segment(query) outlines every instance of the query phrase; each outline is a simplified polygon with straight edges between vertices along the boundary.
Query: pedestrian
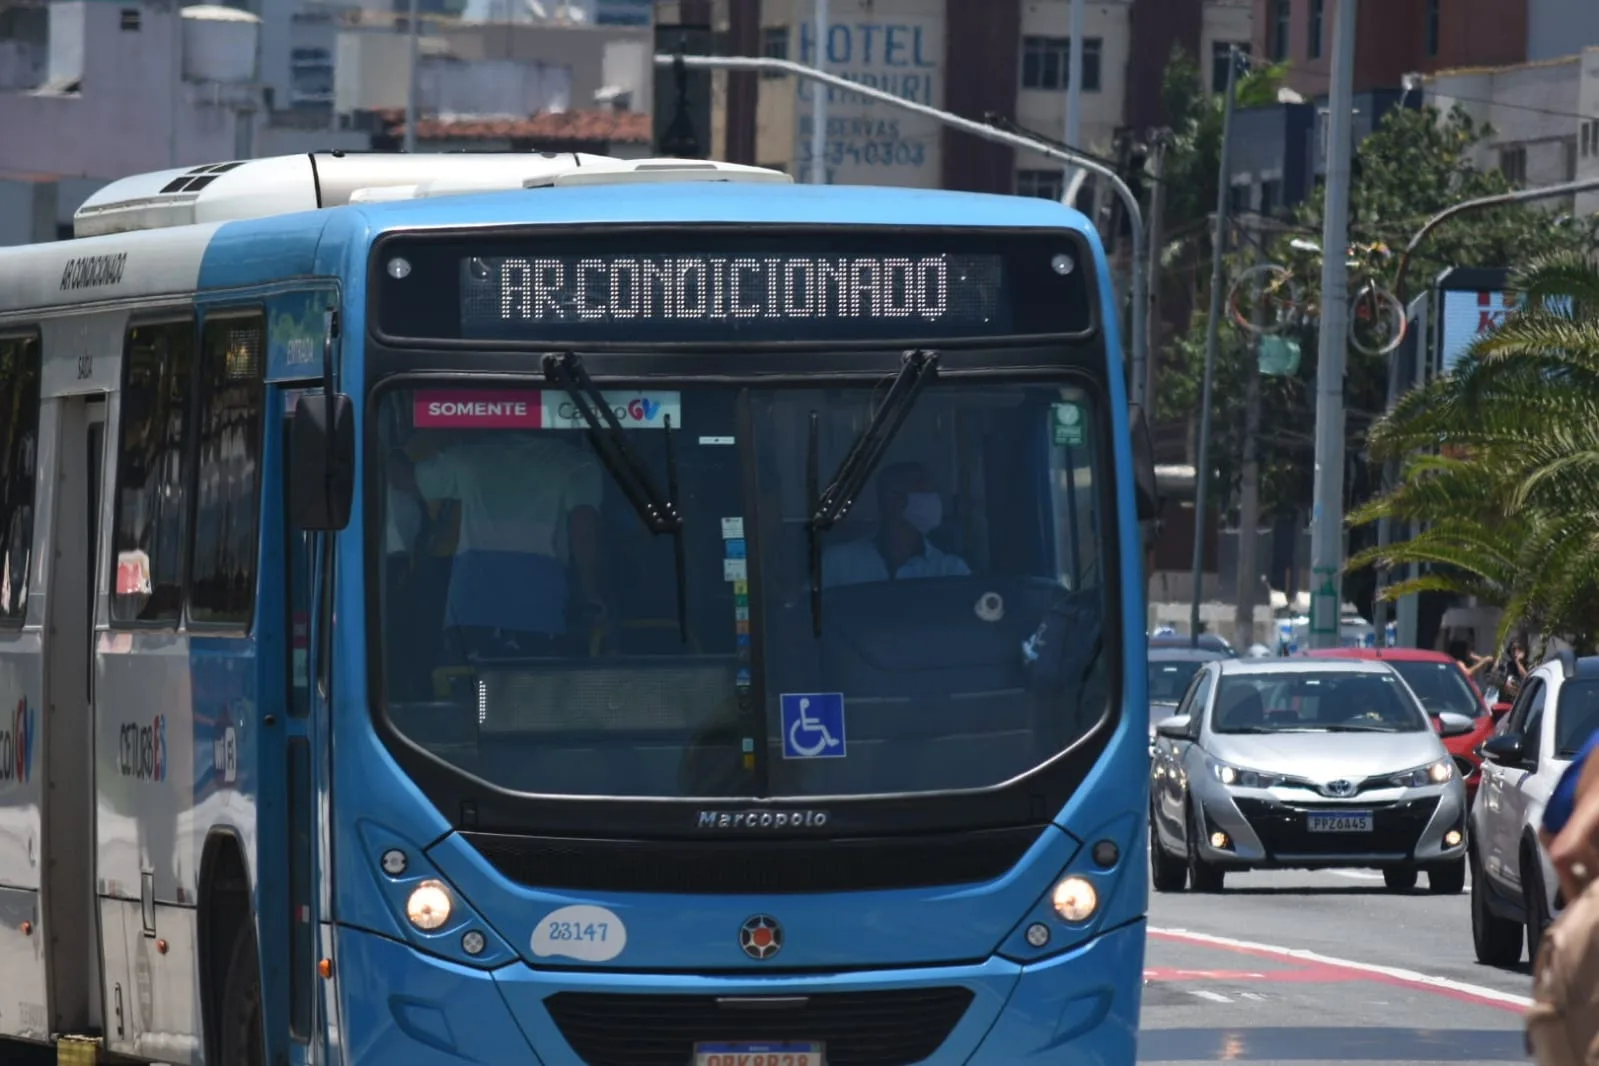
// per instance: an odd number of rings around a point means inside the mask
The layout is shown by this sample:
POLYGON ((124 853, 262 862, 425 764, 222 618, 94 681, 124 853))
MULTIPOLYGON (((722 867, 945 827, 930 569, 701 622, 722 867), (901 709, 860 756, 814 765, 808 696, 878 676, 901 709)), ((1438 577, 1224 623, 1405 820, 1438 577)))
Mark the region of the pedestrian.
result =
POLYGON ((1451 641, 1448 646, 1448 655, 1457 660, 1469 676, 1475 677, 1486 668, 1492 665, 1494 660, 1490 657, 1479 655, 1472 651, 1470 645, 1467 640, 1457 638, 1451 641))
POLYGON ((1563 910, 1545 934, 1534 963, 1534 1003, 1526 1015, 1527 1048, 1540 1066, 1599 1066, 1599 759, 1593 756, 1599 737, 1597 730, 1563 774, 1546 806, 1540 838, 1557 873, 1563 910))

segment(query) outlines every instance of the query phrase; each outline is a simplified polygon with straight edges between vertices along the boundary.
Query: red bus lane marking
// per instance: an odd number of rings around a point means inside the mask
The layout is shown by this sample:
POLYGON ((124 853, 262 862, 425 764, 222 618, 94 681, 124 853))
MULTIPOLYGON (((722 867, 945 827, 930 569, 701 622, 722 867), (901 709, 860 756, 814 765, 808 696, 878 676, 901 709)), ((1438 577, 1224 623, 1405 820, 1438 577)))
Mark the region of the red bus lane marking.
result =
MULTIPOLYGON (((1425 991, 1475 1005, 1489 1006, 1519 1014, 1533 1001, 1528 997, 1456 980, 1404 969, 1337 958, 1305 950, 1241 940, 1185 930, 1149 928, 1148 936, 1153 939, 1213 948, 1240 955, 1294 964, 1290 970, 1265 972, 1260 976, 1247 978, 1252 981, 1339 982, 1362 980, 1425 991)), ((1212 971, 1151 968, 1154 973, 1204 974, 1212 971)), ((1176 980, 1189 978, 1151 976, 1151 980, 1176 980)), ((1258 971, 1237 971, 1238 974, 1254 974, 1258 971)))

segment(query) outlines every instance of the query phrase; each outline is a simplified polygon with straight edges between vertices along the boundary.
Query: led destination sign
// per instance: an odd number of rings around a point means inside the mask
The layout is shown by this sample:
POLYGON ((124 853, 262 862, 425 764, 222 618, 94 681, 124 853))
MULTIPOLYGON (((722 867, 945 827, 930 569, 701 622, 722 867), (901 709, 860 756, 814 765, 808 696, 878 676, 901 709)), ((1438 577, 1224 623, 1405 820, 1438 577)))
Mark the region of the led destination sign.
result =
POLYGON ((746 325, 760 332, 798 327, 802 332, 877 332, 884 324, 897 335, 995 329, 1003 297, 1002 257, 940 254, 926 256, 810 255, 723 256, 691 255, 471 257, 462 263, 462 333, 467 336, 548 335, 552 327, 563 332, 640 327, 663 334, 698 324, 736 331, 746 325))
POLYGON ((389 337, 484 342, 649 344, 928 340, 1052 334, 1085 335, 1093 324, 1091 288, 1080 245, 1069 234, 964 237, 931 232, 878 234, 855 232, 757 235, 746 232, 594 234, 451 239, 399 238, 380 243, 374 263, 379 331, 389 337))

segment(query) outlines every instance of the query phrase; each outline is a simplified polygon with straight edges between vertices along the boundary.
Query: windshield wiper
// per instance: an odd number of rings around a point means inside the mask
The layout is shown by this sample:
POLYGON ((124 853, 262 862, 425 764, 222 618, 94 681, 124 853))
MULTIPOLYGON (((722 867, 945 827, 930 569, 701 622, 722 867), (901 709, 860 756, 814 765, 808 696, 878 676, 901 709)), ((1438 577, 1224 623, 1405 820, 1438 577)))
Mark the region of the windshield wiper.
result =
POLYGON ((1393 733, 1399 732, 1399 730, 1391 726, 1372 724, 1349 723, 1343 724, 1330 725, 1323 727, 1330 732, 1370 732, 1393 733))
POLYGON ((807 469, 809 568, 813 635, 821 636, 821 535, 846 518, 857 497, 910 412, 922 388, 937 374, 939 356, 936 351, 915 350, 904 353, 903 364, 884 400, 841 463, 827 487, 819 491, 819 415, 813 410, 810 415, 807 469))
POLYGON ((576 352, 545 353, 541 366, 546 379, 564 391, 588 426, 591 440, 599 457, 652 535, 668 534, 673 535, 678 619, 683 642, 689 641, 686 595, 686 569, 682 514, 677 506, 678 480, 674 435, 669 414, 663 419, 668 488, 665 496, 656 487, 647 467, 629 444, 614 412, 587 374, 576 352))

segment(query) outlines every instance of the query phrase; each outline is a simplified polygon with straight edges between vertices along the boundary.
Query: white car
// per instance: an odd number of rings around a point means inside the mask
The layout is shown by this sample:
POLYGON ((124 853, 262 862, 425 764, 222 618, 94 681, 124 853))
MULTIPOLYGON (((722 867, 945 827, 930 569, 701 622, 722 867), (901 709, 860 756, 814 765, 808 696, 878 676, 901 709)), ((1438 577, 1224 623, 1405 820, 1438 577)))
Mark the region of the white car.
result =
POLYGON ((1537 947, 1560 907, 1555 876, 1537 836, 1546 804, 1567 765, 1599 726, 1599 656, 1579 658, 1566 651, 1531 671, 1514 704, 1482 748, 1482 779, 1473 804, 1470 823, 1471 911, 1475 957, 1485 965, 1512 966, 1521 960, 1524 941, 1529 960, 1535 958, 1537 947))

